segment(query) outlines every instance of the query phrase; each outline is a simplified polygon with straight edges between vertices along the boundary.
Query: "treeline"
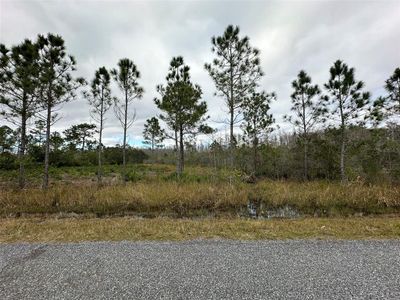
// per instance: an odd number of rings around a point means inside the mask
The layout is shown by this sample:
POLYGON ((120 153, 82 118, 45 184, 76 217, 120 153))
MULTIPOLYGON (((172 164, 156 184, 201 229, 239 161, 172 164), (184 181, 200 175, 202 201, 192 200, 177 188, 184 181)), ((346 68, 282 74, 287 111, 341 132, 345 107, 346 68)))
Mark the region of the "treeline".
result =
MULTIPOLYGON (((349 180, 370 183, 400 183, 400 126, 395 124, 390 124, 383 128, 367 128, 360 126, 352 126, 348 130, 346 174, 349 180)), ((285 179, 304 180, 304 144, 297 133, 275 133, 267 141, 263 141, 258 148, 258 162, 256 175, 274 179, 285 179)), ((328 128, 314 132, 309 136, 308 147, 308 159, 307 180, 323 179, 330 180, 340 180, 340 151, 341 147, 340 134, 339 128, 328 128)), ((194 166, 199 165, 219 169, 231 168, 230 159, 229 137, 216 139, 211 145, 201 145, 187 144, 187 164, 194 166)), ((253 149, 249 145, 242 141, 237 146, 234 151, 234 168, 250 174, 254 172, 253 149)), ((150 162, 171 163, 175 161, 173 149, 161 149, 148 153, 150 162)), ((238 141, 243 140, 241 135, 234 135, 238 141)))
MULTIPOLYGON (((386 163, 377 158, 389 151, 391 168, 386 174, 392 174, 393 165, 398 164, 398 136, 390 133, 393 127, 396 133, 398 128, 394 125, 378 129, 377 125, 383 121, 396 120, 400 114, 400 68, 395 68, 393 75, 384 82, 386 94, 373 100, 361 80, 356 79, 355 70, 338 59, 329 70, 330 79, 320 88, 303 69, 292 83, 292 111, 284 119, 295 127, 295 133, 287 136, 287 142, 274 142, 271 138, 275 120, 270 110, 271 103, 277 101, 277 95, 273 92, 266 92, 259 84, 264 74, 260 66, 260 51, 251 46, 248 36, 241 37, 238 26, 229 25, 221 36, 211 37, 213 61, 204 65, 215 84, 216 94, 224 99, 228 113, 229 134, 226 147, 216 140, 211 144, 209 154, 216 156, 216 151, 224 156, 224 165, 230 168, 240 167, 253 173, 290 177, 295 173, 305 179, 320 177, 339 178, 344 182, 355 172, 361 175, 359 165, 379 164, 378 169, 387 169, 386 163), (239 124, 243 133, 239 139, 234 129, 239 124), (361 163, 355 164, 352 150, 361 155, 357 160, 361 163), (360 154, 365 152, 370 154, 370 161, 360 154), (362 152, 356 144, 365 144, 362 152), (385 148, 388 143, 393 151, 385 148), (283 168, 285 162, 289 167, 283 168)), ((142 98, 145 91, 140 84, 140 72, 132 60, 123 57, 112 70, 100 67, 89 82, 75 76, 76 64, 74 57, 68 54, 62 37, 52 34, 39 35, 35 41, 26 40, 10 48, 0 44, 0 100, 2 116, 17 126, 18 160, 20 172, 19 185, 24 188, 25 180, 24 172, 29 144, 28 124, 33 118, 42 122, 44 131, 43 154, 44 171, 43 188, 48 186, 50 160, 56 163, 57 158, 52 156, 56 134, 51 132, 51 127, 60 117, 57 111, 62 103, 74 100, 80 91, 91 106, 90 114, 96 122, 97 141, 91 145, 89 140, 81 139, 80 146, 83 153, 86 146, 97 152, 98 180, 101 185, 103 158, 103 136, 105 116, 111 108, 120 123, 123 134, 123 142, 120 148, 123 168, 122 178, 126 181, 126 166, 128 159, 127 133, 136 117, 132 106, 135 100, 142 98), (119 98, 111 88, 112 80, 116 83, 120 91, 119 98)), ((155 86, 160 96, 153 100, 162 113, 147 120, 143 133, 144 140, 153 150, 160 146, 165 139, 173 139, 175 147, 177 174, 181 175, 184 170, 185 155, 198 134, 216 134, 215 130, 207 125, 207 103, 202 100, 202 88, 191 80, 190 68, 179 55, 171 60, 165 83, 155 86)), ((79 129, 85 134, 96 128, 78 128, 79 124, 64 133, 65 139, 72 140, 79 129)), ((77 152, 79 147, 68 141, 68 147, 63 147, 64 151, 77 152)), ((3 127, 5 137, 9 129, 3 127)))
MULTIPOLYGON (((74 125, 60 133, 56 131, 52 132, 50 138, 50 150, 49 157, 50 165, 54 167, 66 167, 98 165, 98 157, 97 153, 98 145, 95 135, 97 133, 95 125, 86 123, 74 125)), ((44 163, 45 155, 45 139, 46 133, 43 121, 37 120, 35 125, 27 134, 27 138, 25 164, 31 168, 44 163)), ((0 169, 11 170, 18 168, 18 159, 15 154, 19 144, 18 142, 20 134, 18 130, 14 130, 6 125, 0 126, 0 169)), ((103 162, 106 164, 115 164, 120 165, 123 163, 122 154, 122 146, 118 144, 114 146, 103 146, 103 162)), ((149 156, 142 150, 133 148, 128 145, 126 151, 126 157, 127 163, 142 163, 149 156)))

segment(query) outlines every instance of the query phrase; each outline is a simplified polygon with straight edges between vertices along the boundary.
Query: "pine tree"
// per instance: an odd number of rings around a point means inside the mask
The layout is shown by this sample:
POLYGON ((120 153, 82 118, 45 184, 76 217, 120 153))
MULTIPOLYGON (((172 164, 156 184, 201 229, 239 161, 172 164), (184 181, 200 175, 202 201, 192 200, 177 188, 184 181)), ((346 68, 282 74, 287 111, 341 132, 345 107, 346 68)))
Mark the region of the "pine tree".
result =
POLYGON ((38 64, 38 55, 37 46, 27 39, 19 45, 12 47, 10 51, 5 45, 0 44, 0 103, 4 109, 0 109, 0 114, 17 126, 20 135, 19 140, 18 154, 19 166, 19 187, 22 188, 25 186, 25 155, 27 143, 27 121, 36 114, 40 107, 38 100, 38 91, 39 87, 38 80, 39 69, 38 64))
POLYGON ((323 116, 326 112, 326 109, 320 101, 315 101, 314 98, 320 95, 321 92, 318 85, 312 85, 311 78, 305 71, 301 70, 298 75, 296 80, 292 81, 292 87, 294 91, 291 96, 292 105, 291 110, 294 114, 293 116, 289 116, 285 115, 284 118, 294 125, 299 134, 303 147, 303 171, 304 179, 308 180, 308 147, 310 138, 310 134, 315 126, 315 125, 324 120, 323 116))
POLYGON ((60 104, 68 102, 72 100, 76 97, 76 90, 86 82, 81 78, 73 79, 71 72, 75 71, 76 62, 73 56, 67 54, 63 37, 49 33, 47 36, 39 35, 37 42, 39 54, 39 67, 40 71, 39 78, 40 82, 41 98, 43 107, 46 112, 46 131, 45 154, 45 162, 43 184, 44 189, 48 188, 49 176, 49 157, 50 149, 51 127, 53 121, 53 112, 60 104))
POLYGON ((60 150, 64 144, 64 139, 59 132, 55 131, 53 132, 52 133, 50 139, 50 145, 51 151, 60 151, 60 150))
POLYGON ((342 182, 348 181, 345 170, 346 151, 347 139, 346 132, 350 124, 362 124, 365 117, 366 107, 369 102, 370 96, 369 92, 361 92, 365 84, 361 81, 356 81, 354 74, 355 72, 354 68, 350 68, 340 60, 337 60, 330 69, 330 80, 324 85, 331 96, 326 95, 322 98, 328 104, 332 104, 331 112, 333 116, 338 116, 340 124, 341 141, 340 160, 340 172, 342 182))
POLYGON ((207 105, 205 101, 200 101, 202 93, 200 86, 192 83, 190 79, 189 66, 185 65, 183 58, 179 56, 172 59, 170 65, 168 74, 166 78, 167 82, 165 86, 158 85, 156 90, 160 93, 161 99, 155 99, 156 106, 165 113, 159 116, 168 126, 175 133, 174 138, 177 146, 177 173, 180 177, 184 169, 184 139, 186 135, 194 135, 198 133, 209 133, 213 130, 203 123, 207 118, 205 115, 207 111, 207 105))
POLYGON ((92 139, 95 133, 96 127, 96 125, 92 124, 84 123, 80 123, 82 124, 73 125, 69 128, 67 129, 63 132, 65 136, 65 141, 69 143, 70 147, 71 150, 75 150, 79 147, 82 152, 84 152, 86 148, 84 147, 93 142, 92 139))
POLYGON ((124 96, 123 100, 119 100, 115 102, 114 111, 123 128, 123 175, 123 182, 126 183, 126 149, 127 129, 131 127, 136 117, 135 112, 129 117, 129 110, 130 106, 134 100, 142 98, 144 91, 144 89, 139 85, 138 80, 140 78, 140 74, 135 64, 131 60, 124 58, 119 61, 118 65, 118 69, 111 70, 111 74, 121 90, 123 92, 124 96))
POLYGON ((0 153, 11 152, 16 142, 16 132, 15 132, 9 127, 5 125, 1 126, 0 127, 0 153))
POLYGON ((244 121, 245 121, 242 126, 246 140, 247 139, 251 142, 253 149, 253 167, 254 173, 256 176, 259 163, 258 158, 258 149, 259 143, 261 138, 267 134, 272 130, 271 126, 275 121, 271 113, 269 113, 270 109, 270 103, 274 100, 276 100, 276 96, 274 93, 268 94, 263 91, 261 92, 254 92, 248 97, 243 101, 242 106, 244 121))
POLYGON ((95 76, 91 83, 91 87, 90 91, 84 93, 84 95, 87 99, 92 108, 91 113, 93 119, 99 123, 99 132, 98 155, 98 167, 97 176, 99 185, 101 184, 102 178, 102 147, 103 149, 102 138, 105 119, 105 115, 110 108, 112 104, 115 99, 111 96, 110 81, 110 75, 105 67, 101 67, 95 72, 95 76))
POLYGON ((159 148, 164 140, 165 138, 165 131, 161 128, 159 124, 159 120, 155 117, 150 118, 152 119, 147 119, 145 124, 144 127, 143 134, 144 140, 144 144, 150 145, 151 150, 154 151, 155 148, 159 148))
POLYGON ((252 93, 257 86, 259 80, 263 74, 260 67, 259 50, 251 47, 248 36, 241 38, 239 35, 239 27, 235 26, 229 25, 222 36, 212 37, 212 51, 216 56, 212 63, 205 64, 205 68, 214 81, 217 91, 217 95, 223 97, 227 106, 229 115, 230 137, 231 159, 231 164, 233 165, 233 149, 236 144, 234 133, 234 125, 241 121, 240 114, 240 109, 243 101, 248 95, 252 93))
POLYGON ((34 123, 34 129, 33 127, 30 131, 30 133, 33 137, 33 142, 38 145, 44 149, 44 145, 46 133, 46 123, 45 121, 41 119, 37 119, 34 123))

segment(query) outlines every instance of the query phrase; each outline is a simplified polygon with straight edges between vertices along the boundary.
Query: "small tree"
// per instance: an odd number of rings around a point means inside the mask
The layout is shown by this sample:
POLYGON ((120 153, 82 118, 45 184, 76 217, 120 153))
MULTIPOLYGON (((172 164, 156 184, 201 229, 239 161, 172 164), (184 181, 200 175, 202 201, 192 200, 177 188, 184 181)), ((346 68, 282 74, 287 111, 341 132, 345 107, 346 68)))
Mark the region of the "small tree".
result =
POLYGON ((65 141, 69 143, 71 149, 76 149, 79 147, 82 152, 85 151, 85 145, 86 147, 89 143, 93 142, 92 139, 94 135, 96 130, 96 126, 93 124, 84 123, 80 124, 74 125, 67 129, 63 132, 65 136, 65 141))
POLYGON ((120 60, 118 64, 118 69, 112 69, 111 74, 121 90, 124 95, 124 99, 122 100, 115 101, 114 111, 123 128, 123 178, 124 184, 126 181, 126 147, 127 129, 131 127, 135 119, 136 115, 134 112, 130 117, 129 115, 129 108, 132 103, 135 99, 139 99, 143 97, 144 89, 139 85, 138 80, 140 78, 140 74, 135 64, 129 59, 125 58, 120 60))
POLYGON ((1 126, 0 127, 0 153, 11 152, 16 142, 16 133, 9 127, 5 125, 1 126))
POLYGON ((214 139, 212 143, 209 146, 209 152, 212 158, 213 166, 216 171, 217 169, 217 167, 220 162, 220 158, 221 156, 224 157, 224 148, 222 144, 222 139, 218 140, 220 141, 214 139))
POLYGON ((35 115, 39 108, 37 99, 39 86, 38 83, 38 54, 36 45, 29 40, 25 40, 24 42, 17 46, 12 47, 10 51, 5 45, 0 44, 0 103, 4 109, 0 109, 0 114, 13 123, 18 126, 20 135, 19 140, 18 158, 19 162, 19 187, 22 188, 25 186, 25 155, 27 143, 27 123, 29 119, 35 115))
POLYGON ((308 180, 308 147, 310 138, 310 134, 316 124, 323 120, 323 116, 326 112, 326 110, 322 104, 322 103, 314 101, 314 98, 321 93, 318 85, 312 85, 311 78, 305 71, 301 70, 298 75, 297 79, 292 82, 292 87, 294 91, 291 96, 292 106, 290 110, 294 112, 294 116, 289 116, 285 115, 283 118, 293 124, 298 132, 303 144, 303 152, 304 156, 303 165, 304 179, 308 180))
POLYGON ((45 161, 43 185, 44 190, 48 187, 49 175, 49 157, 50 149, 51 127, 53 119, 53 111, 61 104, 73 100, 76 95, 76 90, 86 82, 81 78, 73 79, 71 74, 75 69, 76 62, 73 56, 67 55, 64 41, 61 36, 55 35, 49 33, 47 36, 39 35, 37 42, 39 54, 39 64, 40 72, 39 76, 41 88, 42 105, 46 113, 46 131, 45 154, 45 161))
POLYGON ((178 146, 177 171, 178 176, 182 175, 184 168, 184 139, 187 134, 194 135, 198 133, 209 133, 213 130, 203 123, 207 118, 205 115, 207 111, 207 106, 206 102, 200 101, 202 93, 200 86, 193 84, 190 79, 189 66, 185 65, 183 58, 179 56, 172 59, 170 65, 168 74, 166 78, 167 82, 166 86, 158 85, 156 90, 160 93, 161 99, 155 99, 156 106, 166 114, 160 114, 160 119, 166 122, 169 128, 175 132, 174 139, 178 146))
POLYGON ((64 144, 64 139, 59 132, 55 131, 56 132, 52 132, 50 139, 50 144, 52 152, 53 151, 59 151, 62 147, 64 144))
POLYGON ((93 119, 99 123, 99 134, 98 157, 98 169, 97 173, 98 183, 101 184, 102 178, 102 156, 101 158, 102 150, 102 137, 106 112, 110 109, 113 101, 114 100, 111 95, 110 82, 110 75, 105 67, 101 67, 95 72, 95 76, 91 84, 91 88, 89 92, 85 92, 84 95, 88 100, 92 108, 91 112, 93 119))
POLYGON ((233 149, 236 144, 233 130, 236 123, 240 122, 240 110, 242 103, 246 96, 254 90, 257 85, 259 80, 263 74, 260 67, 259 50, 252 48, 249 42, 249 38, 246 36, 242 38, 239 35, 239 27, 235 26, 229 25, 222 36, 212 37, 212 51, 216 56, 212 63, 205 64, 205 68, 213 80, 217 90, 217 94, 223 97, 227 106, 229 115, 230 137, 231 159, 231 164, 233 164, 233 149))
POLYGON ((253 166, 254 174, 257 174, 258 158, 258 147, 260 139, 271 131, 271 126, 274 122, 273 116, 269 113, 270 109, 270 103, 274 100, 276 100, 276 96, 274 93, 268 94, 263 91, 261 92, 254 92, 248 97, 243 101, 242 106, 243 114, 245 123, 242 126, 244 133, 245 138, 252 144, 253 150, 253 166))
POLYGON ((152 119, 147 119, 143 129, 144 144, 150 145, 151 150, 154 151, 155 148, 159 148, 162 144, 165 138, 165 130, 161 129, 160 125, 159 124, 159 120, 155 117, 150 118, 152 119))
POLYGON ((38 119, 34 121, 34 128, 31 129, 29 133, 33 135, 33 141, 34 143, 39 145, 40 146, 44 146, 44 144, 46 133, 46 123, 44 120, 38 119))
POLYGON ((361 92, 365 84, 361 81, 355 81, 354 68, 350 68, 340 60, 337 60, 330 69, 330 80, 324 85, 331 96, 326 95, 323 98, 327 103, 332 105, 331 114, 339 117, 341 137, 340 164, 341 181, 343 182, 347 181, 345 170, 345 166, 346 146, 347 142, 346 131, 349 125, 354 124, 361 124, 365 115, 365 109, 369 102, 370 94, 367 92, 361 92))

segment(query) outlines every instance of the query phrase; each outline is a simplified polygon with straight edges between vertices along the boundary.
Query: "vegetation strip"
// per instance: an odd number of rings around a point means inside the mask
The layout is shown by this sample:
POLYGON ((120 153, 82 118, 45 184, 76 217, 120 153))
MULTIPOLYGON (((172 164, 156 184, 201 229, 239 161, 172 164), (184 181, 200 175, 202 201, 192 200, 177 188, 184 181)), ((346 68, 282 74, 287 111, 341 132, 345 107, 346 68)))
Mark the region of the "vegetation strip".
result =
POLYGON ((106 186, 100 189, 92 185, 66 185, 56 186, 45 191, 38 189, 17 190, 9 189, 0 190, 0 215, 5 217, 22 215, 67 213, 86 214, 94 214, 98 216, 122 215, 133 214, 149 217, 159 216, 178 217, 201 217, 233 215, 248 215, 247 206, 249 202, 254 203, 260 216, 269 216, 267 212, 286 207, 290 207, 301 215, 340 217, 344 216, 400 213, 400 190, 398 186, 382 185, 365 185, 356 183, 344 185, 322 181, 316 181, 304 183, 289 181, 278 181, 262 180, 255 184, 247 184, 236 182, 234 185, 202 182, 176 182, 160 181, 111 186, 106 186))
POLYGON ((132 241, 147 240, 168 240, 175 241, 197 239, 225 239, 248 240, 273 239, 400 239, 400 217, 389 218, 377 217, 372 218, 364 217, 362 218, 308 218, 292 220, 283 219, 261 220, 254 220, 235 218, 207 219, 177 219, 165 218, 143 219, 134 218, 78 219, 70 218, 66 219, 20 218, 0 219, 0 243, 21 242, 68 242, 91 241, 115 241, 128 240, 132 241))

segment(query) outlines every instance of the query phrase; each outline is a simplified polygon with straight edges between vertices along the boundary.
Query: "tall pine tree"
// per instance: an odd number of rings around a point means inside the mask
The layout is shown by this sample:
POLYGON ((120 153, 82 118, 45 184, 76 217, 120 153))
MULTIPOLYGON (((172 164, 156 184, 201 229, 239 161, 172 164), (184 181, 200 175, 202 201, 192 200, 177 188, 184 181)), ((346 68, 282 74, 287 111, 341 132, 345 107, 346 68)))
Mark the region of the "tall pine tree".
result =
POLYGON ((259 163, 258 158, 258 150, 260 139, 265 136, 272 130, 271 126, 275 121, 270 111, 270 103, 274 100, 276 100, 276 96, 274 93, 268 94, 263 91, 261 92, 254 92, 248 97, 246 97, 242 104, 244 120, 245 121, 242 126, 245 136, 250 142, 253 148, 253 167, 254 173, 256 176, 259 163))
POLYGON ((143 97, 144 89, 139 85, 138 80, 140 77, 140 73, 134 63, 126 57, 118 62, 118 68, 111 70, 111 74, 118 85, 123 94, 123 98, 115 102, 114 111, 123 128, 123 173, 122 175, 124 184, 126 181, 126 163, 127 131, 132 125, 136 116, 135 112, 129 116, 131 103, 135 100, 143 97))
POLYGON ((212 63, 205 64, 205 68, 213 80, 217 90, 216 94, 224 98, 229 114, 230 141, 231 155, 231 163, 233 166, 233 153, 232 149, 235 147, 236 143, 234 135, 234 126, 241 121, 240 114, 242 103, 245 98, 254 91, 258 84, 259 80, 263 74, 260 67, 259 50, 251 47, 248 36, 242 37, 239 36, 239 27, 230 25, 226 29, 222 36, 212 37, 212 51, 216 56, 212 63))
POLYGON ((157 107, 165 113, 160 115, 161 120, 165 121, 169 128, 175 132, 174 138, 177 145, 177 173, 179 177, 184 171, 184 139, 187 134, 194 135, 198 133, 210 133, 212 129, 203 123, 207 118, 205 115, 207 111, 207 105, 205 101, 200 101, 202 93, 200 86, 192 83, 190 77, 189 70, 189 66, 185 65, 183 58, 179 56, 172 59, 169 68, 169 72, 166 78, 167 82, 165 86, 161 85, 157 86, 157 90, 160 94, 160 98, 155 100, 157 107))
POLYGON ((4 44, 0 44, 0 103, 2 107, 0 114, 17 126, 20 134, 18 151, 19 169, 19 188, 25 187, 25 156, 27 141, 27 121, 34 116, 40 108, 40 104, 38 100, 39 88, 38 77, 39 73, 37 45, 29 40, 26 40, 20 44, 8 50, 4 44))
POLYGON ((76 69, 76 62, 73 56, 67 54, 64 39, 60 36, 49 33, 47 36, 39 35, 37 42, 39 54, 39 66, 40 72, 39 77, 42 103, 46 116, 46 130, 45 153, 43 188, 46 189, 49 183, 49 159, 50 149, 51 127, 53 120, 53 112, 60 104, 68 102, 75 98, 77 89, 86 83, 82 78, 73 78, 72 74, 76 69))
POLYGON ((292 82, 293 93, 291 95, 291 100, 292 104, 291 111, 295 114, 290 116, 285 115, 284 118, 294 125, 299 134, 299 136, 303 145, 303 176, 306 181, 308 178, 308 151, 310 139, 310 134, 317 123, 324 120, 323 115, 327 112, 323 104, 314 99, 322 93, 317 85, 313 85, 310 76, 305 71, 301 70, 298 75, 296 80, 292 82))
POLYGON ((98 153, 98 168, 97 172, 98 184, 101 185, 102 181, 102 147, 103 149, 102 138, 103 132, 105 119, 105 115, 110 108, 114 100, 111 94, 110 83, 110 75, 105 67, 101 67, 95 72, 95 76, 91 83, 90 91, 86 91, 84 94, 92 108, 91 111, 92 118, 99 123, 98 153))
POLYGON ((331 105, 331 114, 338 117, 341 136, 340 163, 340 173, 342 182, 348 181, 347 180, 345 165, 346 160, 347 132, 349 125, 358 124, 362 124, 365 116, 366 108, 369 102, 370 96, 369 92, 361 92, 365 84, 361 81, 357 81, 354 74, 355 72, 354 68, 349 68, 345 63, 338 59, 330 69, 330 80, 324 85, 329 94, 324 96, 323 98, 326 102, 326 104, 331 105))

